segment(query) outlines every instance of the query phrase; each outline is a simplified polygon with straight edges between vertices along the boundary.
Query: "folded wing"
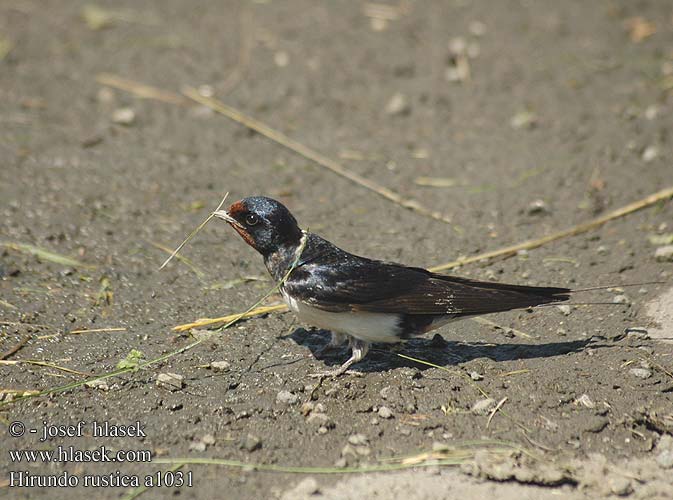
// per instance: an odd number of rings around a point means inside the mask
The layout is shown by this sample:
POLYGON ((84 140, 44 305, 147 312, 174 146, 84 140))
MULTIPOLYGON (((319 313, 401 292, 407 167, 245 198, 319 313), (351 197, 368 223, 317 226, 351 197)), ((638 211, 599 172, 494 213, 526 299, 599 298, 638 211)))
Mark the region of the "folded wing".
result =
POLYGON ((412 315, 442 315, 469 316, 497 312, 568 300, 568 288, 523 286, 473 280, 436 274, 420 268, 415 268, 357 257, 349 255, 349 259, 332 262, 329 266, 308 264, 294 270, 290 279, 284 285, 285 290, 295 297, 312 306, 332 312, 360 311, 394 313, 412 315))

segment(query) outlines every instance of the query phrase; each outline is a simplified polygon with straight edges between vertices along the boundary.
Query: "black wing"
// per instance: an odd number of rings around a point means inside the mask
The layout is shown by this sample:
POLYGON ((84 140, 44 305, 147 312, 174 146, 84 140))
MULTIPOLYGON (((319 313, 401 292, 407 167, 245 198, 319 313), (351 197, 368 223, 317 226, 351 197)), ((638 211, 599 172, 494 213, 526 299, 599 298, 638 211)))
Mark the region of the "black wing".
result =
POLYGON ((546 303, 568 300, 569 289, 563 288, 520 286, 471 280, 432 273, 424 269, 371 260, 351 255, 333 247, 339 254, 331 252, 319 255, 313 260, 295 269, 283 287, 292 296, 312 306, 332 312, 361 311, 418 315, 441 315, 452 314, 458 316, 476 315, 528 307, 546 303))

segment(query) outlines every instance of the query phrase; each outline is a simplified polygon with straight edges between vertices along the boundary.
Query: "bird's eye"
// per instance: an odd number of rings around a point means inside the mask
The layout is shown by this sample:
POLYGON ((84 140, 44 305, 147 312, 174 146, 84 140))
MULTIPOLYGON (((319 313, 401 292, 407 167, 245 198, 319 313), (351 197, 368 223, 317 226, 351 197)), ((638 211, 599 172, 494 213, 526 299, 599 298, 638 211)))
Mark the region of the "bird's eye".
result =
POLYGON ((245 216, 245 223, 249 226, 253 226, 259 223, 260 219, 257 215, 253 213, 250 213, 245 216))

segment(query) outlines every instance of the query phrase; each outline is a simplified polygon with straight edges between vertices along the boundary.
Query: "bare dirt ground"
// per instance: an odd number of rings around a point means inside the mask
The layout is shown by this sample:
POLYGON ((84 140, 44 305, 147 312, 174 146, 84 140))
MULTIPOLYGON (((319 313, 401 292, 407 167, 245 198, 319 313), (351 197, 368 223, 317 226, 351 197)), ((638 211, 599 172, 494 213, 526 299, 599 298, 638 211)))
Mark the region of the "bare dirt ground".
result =
POLYGON ((673 423, 672 265, 665 255, 673 230, 671 203, 665 200, 594 230, 507 258, 463 266, 450 272, 481 279, 576 287, 664 280, 668 283, 591 292, 579 299, 618 305, 554 307, 489 316, 500 328, 467 320, 441 329, 442 338, 414 340, 396 352, 380 347, 356 368, 364 374, 317 382, 306 375, 345 360, 345 350, 317 360, 312 354, 327 342, 327 334, 296 323, 290 314, 273 314, 244 321, 161 363, 62 392, 23 399, 19 396, 110 372, 135 349, 146 361, 188 345, 203 331, 176 333, 171 327, 197 319, 242 312, 270 287, 260 258, 223 224, 212 221, 167 269, 156 271, 170 249, 199 223, 227 190, 232 200, 258 193, 281 199, 307 228, 358 254, 427 267, 538 237, 585 221, 672 185, 673 69, 673 7, 667 1, 482 1, 414 2, 384 6, 353 2, 292 2, 72 1, 4 0, 0 4, 0 356, 1 423, 0 492, 5 498, 120 498, 124 496, 198 498, 445 498, 672 497, 673 423), (146 99, 96 81, 104 72, 178 93, 186 84, 211 94, 364 176, 452 219, 452 225, 398 206, 202 106, 146 99), (10 470, 37 475, 147 475, 173 467, 157 460, 209 458, 236 461, 227 465, 185 464, 178 472, 192 474, 193 487, 75 489, 10 487, 10 470), (58 447, 150 450, 156 463, 16 463, 8 451, 58 447), (432 452, 457 464, 366 475, 341 471, 399 463, 387 460, 432 452), (91 437, 91 421, 128 425, 140 422, 147 437, 91 437), (66 426, 86 421, 84 435, 38 441, 44 424, 66 426), (280 467, 323 467, 306 473, 256 471, 240 463, 280 467), (12 438, 9 424, 18 421, 38 432, 12 438), (157 385, 157 377, 168 372, 183 377, 181 383, 157 385), (53 254, 34 255, 36 247, 80 262, 56 262, 53 254), (397 353, 435 363, 435 368, 399 357, 397 353))

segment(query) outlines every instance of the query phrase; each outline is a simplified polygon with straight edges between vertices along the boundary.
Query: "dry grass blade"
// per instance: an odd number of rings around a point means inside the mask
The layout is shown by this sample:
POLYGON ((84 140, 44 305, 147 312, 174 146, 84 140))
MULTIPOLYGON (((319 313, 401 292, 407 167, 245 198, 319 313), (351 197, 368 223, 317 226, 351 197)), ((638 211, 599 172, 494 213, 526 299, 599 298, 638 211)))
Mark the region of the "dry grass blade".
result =
POLYGON ((185 239, 169 256, 159 268, 159 270, 163 269, 178 253, 210 220, 214 217, 214 213, 220 210, 229 194, 230 193, 226 192, 220 203, 216 209, 208 215, 208 217, 188 235, 185 239))
POLYGON ((26 389, 18 389, 0 388, 0 401, 2 401, 4 395, 15 396, 34 395, 40 392, 38 390, 26 389))
POLYGON ((532 371, 529 369, 518 369, 520 370, 515 370, 503 373, 498 375, 500 377, 505 377, 522 374, 530 373, 532 371))
POLYGON ((495 408, 491 411, 487 420, 486 428, 488 429, 493 418, 497 412, 501 409, 504 404, 508 399, 509 398, 505 397, 499 401, 495 408))
POLYGON ((73 330, 67 333, 74 335, 90 333, 107 332, 114 332, 127 331, 127 328, 123 327, 113 327, 109 328, 86 329, 73 330))
POLYGON ((415 200, 406 198, 398 193, 347 169, 337 162, 273 129, 265 124, 213 98, 202 96, 195 88, 187 88, 183 91, 184 95, 197 102, 212 109, 236 122, 253 130, 300 155, 357 184, 376 193, 386 199, 403 207, 440 221, 451 224, 450 218, 436 211, 429 210, 415 200))
POLYGON ((247 312, 242 315, 238 313, 216 318, 205 318, 194 321, 195 322, 175 326, 172 330, 182 332, 194 328, 201 328, 222 323, 226 323, 236 318, 244 319, 261 315, 273 312, 283 312, 288 310, 287 306, 283 304, 258 307, 247 312))
POLYGON ((66 266, 93 269, 95 266, 84 264, 81 262, 76 260, 41 248, 30 244, 7 242, 0 242, 0 246, 4 246, 6 248, 35 256, 43 260, 66 266))
POLYGON ((167 247, 159 243, 148 240, 144 240, 154 247, 167 253, 171 255, 179 261, 186 265, 200 280, 205 277, 205 273, 201 270, 188 258, 178 254, 173 255, 174 251, 167 247))
POLYGON ((498 249, 470 257, 463 258, 430 268, 431 271, 437 272, 453 268, 467 264, 486 260, 497 257, 510 256, 521 250, 530 250, 560 239, 590 231, 610 221, 624 216, 640 210, 663 200, 673 197, 673 186, 652 194, 644 198, 612 211, 605 215, 567 229, 553 233, 544 237, 527 241, 514 245, 498 249))
POLYGON ((140 83, 132 80, 122 78, 113 74, 101 73, 96 76, 96 81, 100 84, 128 92, 140 98, 152 99, 172 104, 186 105, 190 102, 182 96, 176 93, 140 83))
POLYGON ((56 369, 64 372, 81 376, 88 377, 90 374, 58 365, 47 361, 35 360, 0 360, 0 365, 15 365, 26 364, 56 369))

